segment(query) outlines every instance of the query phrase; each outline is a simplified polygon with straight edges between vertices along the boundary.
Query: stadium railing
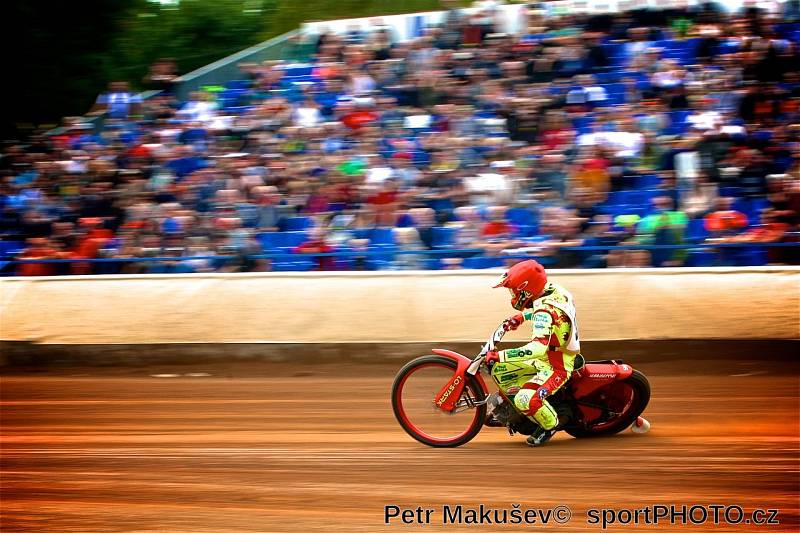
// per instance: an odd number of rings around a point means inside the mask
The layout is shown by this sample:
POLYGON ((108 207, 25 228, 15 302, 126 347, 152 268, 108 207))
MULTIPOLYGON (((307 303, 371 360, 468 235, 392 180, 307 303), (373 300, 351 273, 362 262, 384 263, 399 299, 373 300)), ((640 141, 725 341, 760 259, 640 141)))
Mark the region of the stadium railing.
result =
MULTIPOLYGON (((0 260, 0 276, 15 276, 14 267, 27 264, 52 264, 63 265, 76 264, 121 265, 134 263, 147 264, 212 261, 220 265, 238 261, 270 260, 277 271, 302 271, 313 270, 315 266, 313 259, 327 257, 344 261, 334 266, 333 270, 351 270, 354 266, 367 270, 394 270, 396 257, 405 255, 421 257, 427 260, 437 260, 445 258, 461 258, 468 265, 463 269, 501 268, 507 260, 536 259, 546 266, 558 265, 560 252, 590 253, 623 250, 702 252, 712 256, 704 256, 702 263, 690 266, 761 266, 767 264, 764 254, 768 249, 793 248, 800 249, 800 242, 774 242, 770 243, 709 243, 689 245, 656 245, 574 246, 562 247, 554 254, 512 253, 489 256, 481 248, 469 248, 430 250, 407 250, 392 248, 377 250, 354 250, 327 252, 301 253, 279 252, 271 253, 169 257, 101 258, 88 259, 78 258, 54 259, 18 259, 0 260), (741 256, 722 256, 718 252, 756 252, 761 255, 741 256)), ((428 270, 442 269, 442 265, 433 265, 427 262, 419 269, 428 270)))

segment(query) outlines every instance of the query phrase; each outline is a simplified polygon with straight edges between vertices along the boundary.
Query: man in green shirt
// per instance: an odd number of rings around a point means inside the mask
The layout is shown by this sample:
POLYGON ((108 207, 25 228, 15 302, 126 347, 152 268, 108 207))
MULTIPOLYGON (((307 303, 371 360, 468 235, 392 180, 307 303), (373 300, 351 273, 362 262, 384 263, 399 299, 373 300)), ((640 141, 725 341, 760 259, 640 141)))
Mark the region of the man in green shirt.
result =
MULTIPOLYGON (((636 239, 638 243, 648 245, 680 245, 685 243, 685 230, 688 223, 688 216, 683 212, 674 210, 673 200, 668 196, 659 196, 652 200, 654 211, 639 222, 636 231, 636 239)), ((654 266, 678 266, 682 264, 686 255, 686 249, 672 249, 662 250, 656 249, 651 253, 654 266)))

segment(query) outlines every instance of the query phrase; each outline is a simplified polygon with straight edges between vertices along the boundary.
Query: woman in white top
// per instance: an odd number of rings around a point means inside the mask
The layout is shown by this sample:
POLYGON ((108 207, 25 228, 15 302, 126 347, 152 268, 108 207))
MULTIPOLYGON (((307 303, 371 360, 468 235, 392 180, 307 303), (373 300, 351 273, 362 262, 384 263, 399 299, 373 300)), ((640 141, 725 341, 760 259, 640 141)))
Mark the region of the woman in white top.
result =
POLYGON ((717 184, 711 182, 703 175, 699 175, 694 182, 693 187, 681 195, 680 200, 680 209, 686 213, 691 219, 701 218, 714 209, 715 204, 719 196, 717 184))

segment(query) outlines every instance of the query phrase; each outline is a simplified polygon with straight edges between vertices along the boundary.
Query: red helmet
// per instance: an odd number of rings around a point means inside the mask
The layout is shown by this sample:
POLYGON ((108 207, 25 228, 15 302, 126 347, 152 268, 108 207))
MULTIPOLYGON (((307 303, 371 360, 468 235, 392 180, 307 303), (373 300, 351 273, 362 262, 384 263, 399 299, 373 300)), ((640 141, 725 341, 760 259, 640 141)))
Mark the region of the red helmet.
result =
POLYGON ((540 296, 544 290, 547 280, 547 276, 544 267, 535 260, 526 260, 512 266, 508 271, 504 273, 500 283, 494 287, 505 287, 509 289, 512 295, 511 304, 514 309, 521 310, 529 306, 532 301, 540 296))

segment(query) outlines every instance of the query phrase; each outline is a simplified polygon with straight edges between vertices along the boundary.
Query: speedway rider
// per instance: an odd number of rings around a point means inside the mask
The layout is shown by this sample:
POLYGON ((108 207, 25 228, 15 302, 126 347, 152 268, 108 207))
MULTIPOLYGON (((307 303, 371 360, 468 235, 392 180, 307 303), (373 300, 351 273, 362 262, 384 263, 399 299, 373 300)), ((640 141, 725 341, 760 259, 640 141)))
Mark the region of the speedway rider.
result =
POLYGON ((547 275, 542 265, 533 260, 526 260, 511 267, 503 276, 500 283, 494 287, 507 287, 512 295, 511 306, 521 312, 505 320, 503 324, 505 330, 516 330, 524 321, 531 320, 533 333, 531 342, 518 348, 488 352, 485 362, 490 369, 493 378, 507 398, 512 401, 516 408, 536 423, 537 429, 527 439, 528 445, 537 446, 544 444, 565 422, 565 415, 560 416, 546 399, 563 386, 570 378, 580 347, 572 295, 562 287, 547 280, 547 275))

